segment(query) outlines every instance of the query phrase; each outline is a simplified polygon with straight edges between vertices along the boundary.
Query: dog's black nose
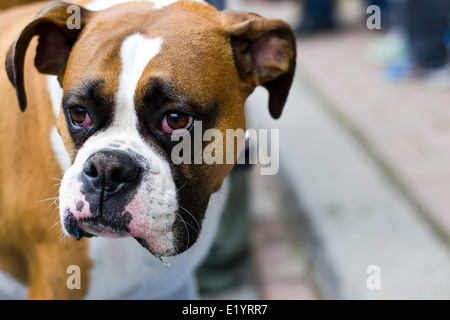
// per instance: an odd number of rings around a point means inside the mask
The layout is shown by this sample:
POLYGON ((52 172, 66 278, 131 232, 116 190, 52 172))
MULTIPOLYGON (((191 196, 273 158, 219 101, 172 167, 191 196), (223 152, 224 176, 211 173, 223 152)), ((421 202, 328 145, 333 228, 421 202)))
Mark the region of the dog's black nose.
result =
POLYGON ((83 180, 88 182, 96 189, 112 193, 119 190, 121 186, 136 181, 142 171, 140 164, 136 158, 121 150, 106 150, 104 151, 100 151, 90 156, 87 160, 83 168, 83 180))

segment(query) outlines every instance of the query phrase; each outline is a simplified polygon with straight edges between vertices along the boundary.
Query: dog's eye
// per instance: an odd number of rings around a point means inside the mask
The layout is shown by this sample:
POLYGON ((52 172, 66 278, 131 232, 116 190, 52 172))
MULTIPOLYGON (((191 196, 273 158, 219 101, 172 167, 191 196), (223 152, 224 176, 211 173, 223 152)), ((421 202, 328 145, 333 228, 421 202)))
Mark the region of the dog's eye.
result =
POLYGON ((71 119, 73 124, 77 126, 84 127, 90 126, 93 122, 85 108, 79 107, 74 107, 69 110, 71 119))
POLYGON ((185 134, 189 130, 193 123, 193 117, 187 114, 177 112, 173 112, 166 115, 163 119, 161 123, 161 127, 164 132, 174 134, 181 135, 185 134))

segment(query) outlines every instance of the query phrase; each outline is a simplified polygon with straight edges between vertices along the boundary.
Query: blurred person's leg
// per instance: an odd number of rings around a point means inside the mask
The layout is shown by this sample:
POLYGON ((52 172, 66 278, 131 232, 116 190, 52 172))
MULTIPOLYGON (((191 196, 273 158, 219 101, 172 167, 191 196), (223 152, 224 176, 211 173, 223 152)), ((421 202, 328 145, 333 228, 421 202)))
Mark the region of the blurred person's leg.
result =
POLYGON ((389 20, 391 21, 391 25, 390 29, 399 34, 406 37, 407 18, 406 11, 406 5, 408 0, 388 0, 387 3, 389 15, 389 20))
POLYGON ((390 6, 388 4, 388 0, 366 0, 366 2, 367 6, 374 5, 378 7, 379 7, 380 11, 381 19, 381 29, 386 31, 389 27, 391 23, 390 18, 390 14, 389 10, 390 6))
POLYGON ((422 69, 435 69, 443 67, 447 64, 448 56, 447 47, 445 39, 448 30, 447 13, 447 5, 445 0, 408 0, 406 7, 406 13, 407 17, 406 26, 406 30, 410 47, 412 58, 415 64, 422 69))
POLYGON ((197 277, 200 294, 214 293, 231 288, 239 283, 242 279, 244 268, 249 262, 249 239, 250 219, 249 184, 248 180, 250 171, 237 169, 232 172, 229 177, 230 181, 230 193, 219 228, 215 241, 207 258, 197 271, 197 277))
MULTIPOLYGON (((389 29, 384 28, 382 22, 382 30, 384 31, 388 30, 387 34, 381 38, 375 40, 370 44, 368 54, 371 61, 380 66, 388 66, 391 64, 404 62, 409 64, 410 58, 409 49, 407 41, 406 24, 406 2, 409 0, 389 0, 385 2, 386 7, 380 7, 381 13, 388 16, 389 24, 389 29)), ((368 2, 368 4, 379 2, 377 1, 373 0, 368 2)))
POLYGON ((330 30, 336 27, 335 14, 335 0, 305 0, 303 5, 302 16, 300 24, 295 30, 297 35, 302 36, 317 32, 318 31, 330 30))
POLYGON ((448 7, 446 0, 389 0, 388 4, 390 12, 390 17, 392 24, 389 34, 383 39, 370 48, 372 58, 385 66, 384 71, 389 80, 397 81, 414 76, 418 76, 423 85, 434 88, 445 88, 450 86, 450 74, 448 63, 447 35, 449 28, 447 19, 448 7))

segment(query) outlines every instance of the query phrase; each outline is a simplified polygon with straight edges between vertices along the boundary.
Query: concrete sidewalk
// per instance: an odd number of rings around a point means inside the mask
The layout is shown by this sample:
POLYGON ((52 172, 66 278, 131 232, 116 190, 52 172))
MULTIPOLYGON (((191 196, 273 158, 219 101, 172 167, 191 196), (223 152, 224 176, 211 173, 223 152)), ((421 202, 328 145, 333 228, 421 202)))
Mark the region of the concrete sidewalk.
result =
MULTIPOLYGON (((450 257, 448 244, 450 200, 450 109, 449 105, 450 89, 442 91, 426 90, 413 80, 397 84, 387 83, 377 68, 367 61, 366 49, 369 43, 381 35, 358 28, 346 28, 341 32, 320 36, 299 42, 298 71, 287 105, 280 120, 272 120, 267 111, 267 93, 260 88, 251 96, 247 107, 252 128, 280 129, 280 174, 272 179, 282 178, 289 191, 288 197, 296 203, 296 212, 301 218, 301 228, 296 231, 305 235, 306 247, 313 260, 314 280, 322 297, 333 299, 450 299, 450 257), (379 280, 380 289, 372 288, 374 276, 379 280)), ((272 257, 264 260, 257 260, 256 268, 268 270, 284 263, 272 257)), ((260 281, 264 283, 264 273, 259 271, 260 281)), ((272 7, 271 17, 278 13, 272 7)), ((258 256, 258 244, 254 255, 258 256)), ((312 293, 311 298, 320 297, 312 293)), ((258 242, 264 243, 264 237, 258 242)))
POLYGON ((267 97, 265 92, 259 91, 250 99, 249 108, 254 111, 253 121, 263 128, 280 128, 280 173, 288 184, 301 212, 303 231, 307 237, 307 245, 315 263, 316 279, 325 297, 343 299, 397 299, 450 298, 450 256, 447 248, 420 215, 416 209, 354 137, 329 115, 317 101, 304 88, 298 79, 282 119, 276 122, 264 116, 260 109, 267 97), (381 289, 369 289, 367 283, 371 266, 377 266, 381 273, 381 289))

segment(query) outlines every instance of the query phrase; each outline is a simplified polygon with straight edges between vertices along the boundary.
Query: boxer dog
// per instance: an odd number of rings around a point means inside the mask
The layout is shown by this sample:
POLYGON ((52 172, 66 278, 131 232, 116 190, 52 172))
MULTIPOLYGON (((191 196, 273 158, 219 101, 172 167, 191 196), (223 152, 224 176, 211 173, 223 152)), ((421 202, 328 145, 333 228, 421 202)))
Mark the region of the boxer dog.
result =
POLYGON ((209 249, 227 193, 226 177, 235 164, 173 163, 171 153, 177 142, 171 137, 190 135, 201 122, 201 130, 216 129, 225 134, 227 129, 245 128, 244 103, 256 86, 264 86, 269 92, 269 112, 275 118, 280 117, 294 76, 296 51, 294 34, 287 23, 244 12, 219 11, 202 1, 115 1, 94 0, 69 3, 55 1, 27 5, 0 13, 0 56, 4 62, 0 71, 1 105, 0 134, 0 293, 9 298, 53 299, 195 298, 194 271, 209 249))

